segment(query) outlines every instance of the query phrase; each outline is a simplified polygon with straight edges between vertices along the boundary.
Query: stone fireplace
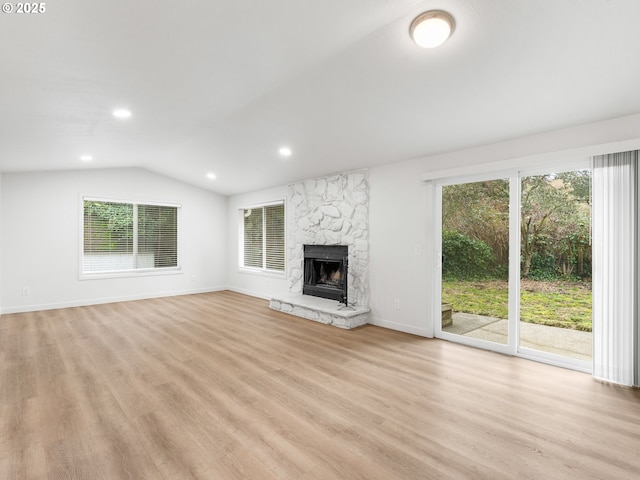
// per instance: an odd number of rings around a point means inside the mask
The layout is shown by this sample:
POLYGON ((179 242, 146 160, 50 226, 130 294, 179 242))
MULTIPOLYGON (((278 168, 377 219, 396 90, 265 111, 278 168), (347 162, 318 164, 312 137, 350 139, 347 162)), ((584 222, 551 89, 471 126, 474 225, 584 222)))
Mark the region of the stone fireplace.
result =
MULTIPOLYGON (((361 170, 289 184, 286 203, 287 219, 287 279, 291 296, 271 299, 271 308, 321 322, 328 323, 345 328, 351 328, 367 323, 368 311, 369 215, 368 171, 361 170), (347 249, 345 264, 349 267, 343 270, 334 264, 339 261, 327 259, 323 266, 316 265, 317 270, 304 272, 307 260, 305 247, 343 247, 347 249), (342 294, 334 291, 334 296, 330 299, 318 297, 304 288, 309 275, 316 275, 315 280, 328 276, 330 282, 336 282, 339 270, 341 278, 339 282, 347 293, 349 308, 341 304, 342 294)), ((335 287, 322 280, 320 288, 335 287)))
POLYGON ((348 247, 348 262, 349 266, 347 282, 349 302, 368 308, 369 219, 369 201, 367 175, 367 171, 357 171, 290 184, 287 201, 288 263, 287 279, 291 293, 303 293, 304 273, 304 245, 342 245, 348 247))

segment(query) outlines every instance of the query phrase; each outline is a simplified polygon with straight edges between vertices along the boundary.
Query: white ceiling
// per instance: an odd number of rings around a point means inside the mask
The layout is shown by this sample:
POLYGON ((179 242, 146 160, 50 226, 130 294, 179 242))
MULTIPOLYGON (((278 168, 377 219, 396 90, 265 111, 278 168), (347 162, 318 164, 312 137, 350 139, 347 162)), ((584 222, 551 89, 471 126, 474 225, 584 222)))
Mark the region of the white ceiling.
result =
POLYGON ((640 112, 640 1, 634 0, 268 0, 197 0, 170 2, 163 0, 48 0, 43 14, 0 14, 0 172, 133 166, 146 168, 224 194, 233 194, 347 170, 431 155, 640 112), (450 40, 438 49, 424 50, 413 44, 408 35, 409 22, 421 12, 434 8, 448 10, 456 20, 456 29, 450 40), (119 106, 131 108, 133 117, 122 122, 112 117, 111 111, 119 106), (284 144, 295 152, 288 160, 280 158, 277 151, 284 144), (95 160, 84 164, 78 158, 90 153, 95 160), (206 179, 206 172, 215 172, 217 180, 206 179))

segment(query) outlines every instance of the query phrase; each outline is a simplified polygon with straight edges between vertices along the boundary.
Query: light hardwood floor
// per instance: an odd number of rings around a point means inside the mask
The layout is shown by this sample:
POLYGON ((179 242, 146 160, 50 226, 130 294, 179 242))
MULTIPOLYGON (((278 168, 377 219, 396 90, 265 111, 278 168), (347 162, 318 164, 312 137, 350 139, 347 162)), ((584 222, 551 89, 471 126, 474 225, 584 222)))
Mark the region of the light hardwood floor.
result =
POLYGON ((371 326, 345 331, 269 310, 265 301, 229 292, 214 293, 2 316, 0 320, 0 479, 22 479, 315 479, 638 479, 640 470, 640 392, 596 382, 587 375, 436 340, 431 340, 371 326))

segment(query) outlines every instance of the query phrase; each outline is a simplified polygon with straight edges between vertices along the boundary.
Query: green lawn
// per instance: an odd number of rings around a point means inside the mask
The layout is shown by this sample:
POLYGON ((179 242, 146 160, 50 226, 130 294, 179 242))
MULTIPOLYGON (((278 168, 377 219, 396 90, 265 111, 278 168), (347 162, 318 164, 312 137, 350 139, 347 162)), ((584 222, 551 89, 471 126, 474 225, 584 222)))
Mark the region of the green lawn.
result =
MULTIPOLYGON (((592 297, 590 284, 566 282, 551 282, 523 280, 521 286, 521 321, 584 331, 592 331, 592 297)), ((508 290, 506 281, 449 281, 443 281, 442 302, 453 304, 454 311, 503 318, 508 317, 508 290)))

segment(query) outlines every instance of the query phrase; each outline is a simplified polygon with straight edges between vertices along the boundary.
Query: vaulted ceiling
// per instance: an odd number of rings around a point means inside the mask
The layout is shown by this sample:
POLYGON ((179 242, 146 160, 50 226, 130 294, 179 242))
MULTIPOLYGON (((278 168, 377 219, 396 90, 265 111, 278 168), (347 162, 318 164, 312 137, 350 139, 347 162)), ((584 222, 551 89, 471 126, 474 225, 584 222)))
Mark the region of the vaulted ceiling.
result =
POLYGON ((0 172, 136 166, 146 168, 226 195, 347 170, 431 155, 640 112, 640 2, 636 0, 347 0, 190 0, 173 3, 161 0, 46 0, 43 14, 0 14, 0 172), (407 35, 412 18, 429 9, 446 9, 456 20, 456 31, 443 47, 422 50, 407 35), (113 108, 128 107, 134 115, 124 121, 112 117, 113 108), (277 150, 286 144, 294 151, 288 159, 280 157, 277 150), (92 155, 91 162, 80 162, 81 155, 92 155), (208 171, 216 174, 216 180, 206 178, 208 171))

